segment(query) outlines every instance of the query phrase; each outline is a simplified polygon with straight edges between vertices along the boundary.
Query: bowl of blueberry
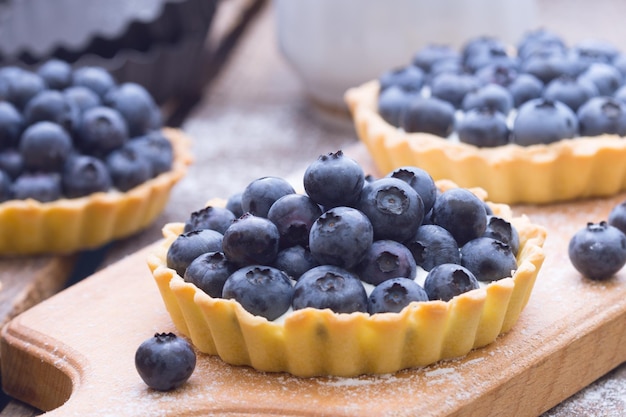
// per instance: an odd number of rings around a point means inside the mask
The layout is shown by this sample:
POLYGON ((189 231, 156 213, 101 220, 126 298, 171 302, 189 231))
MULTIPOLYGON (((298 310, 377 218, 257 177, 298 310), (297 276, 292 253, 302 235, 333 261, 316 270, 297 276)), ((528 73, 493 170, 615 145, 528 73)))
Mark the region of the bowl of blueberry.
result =
POLYGON ((560 36, 545 28, 525 33, 514 47, 492 37, 480 37, 468 40, 459 50, 443 45, 430 45, 418 50, 407 65, 386 71, 376 79, 350 89, 345 94, 359 138, 367 147, 381 172, 387 172, 402 165, 413 165, 425 169, 436 179, 449 179, 464 187, 482 187, 493 201, 510 204, 525 203, 541 204, 585 198, 610 196, 626 189, 626 96, 626 56, 614 46, 603 41, 589 40, 570 45, 560 36))
POLYGON ((171 188, 183 177, 191 160, 188 151, 188 140, 180 131, 163 126, 160 112, 148 90, 135 83, 118 83, 104 68, 95 66, 74 68, 64 61, 51 59, 32 71, 14 66, 0 67, 0 253, 4 255, 56 254, 96 248, 113 240, 131 235, 148 226, 165 207, 171 188))
POLYGON ((189 339, 200 352, 218 356, 229 365, 247 365, 261 371, 284 372, 303 377, 319 375, 350 376, 387 373, 463 356, 472 350, 489 344, 513 327, 526 304, 545 256, 543 246, 547 231, 524 215, 514 217, 508 205, 488 202, 484 190, 463 188, 447 180, 435 181, 425 170, 411 166, 401 167, 380 178, 365 174, 361 165, 340 151, 320 156, 307 167, 302 179, 303 191, 298 192, 286 179, 270 176, 253 180, 242 191, 222 200, 212 200, 183 221, 163 226, 164 239, 149 253, 147 261, 169 315, 179 332, 189 339))

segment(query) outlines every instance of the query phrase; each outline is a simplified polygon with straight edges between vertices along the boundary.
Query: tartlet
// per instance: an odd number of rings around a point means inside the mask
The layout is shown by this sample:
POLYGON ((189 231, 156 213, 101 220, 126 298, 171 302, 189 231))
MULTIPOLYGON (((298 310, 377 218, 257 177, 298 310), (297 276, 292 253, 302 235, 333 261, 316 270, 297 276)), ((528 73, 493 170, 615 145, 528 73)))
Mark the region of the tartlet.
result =
POLYGON ((189 150, 190 141, 179 129, 163 128, 163 132, 172 145, 174 153, 174 157, 171 169, 125 192, 114 190, 96 193, 80 198, 64 198, 50 202, 40 202, 32 199, 22 200, 14 199, 0 203, 0 253, 4 255, 63 254, 99 247, 114 240, 132 235, 150 225, 163 210, 169 198, 170 190, 184 176, 191 161, 189 150))
MULTIPOLYGON (((248 365, 260 371, 273 372, 285 372, 302 377, 329 375, 346 377, 367 374, 379 374, 395 372, 403 369, 428 365, 444 359, 464 356, 473 349, 485 346, 512 328, 529 299, 535 281, 544 259, 543 245, 546 235, 545 228, 532 223, 526 216, 514 217, 508 205, 488 203, 495 214, 510 220, 517 229, 520 237, 520 249, 517 256, 518 268, 513 275, 460 295, 447 302, 440 301, 414 302, 399 313, 380 313, 371 315, 366 313, 337 314, 331 311, 307 308, 289 313, 283 321, 269 321, 263 317, 252 315, 234 300, 213 298, 186 281, 172 269, 167 267, 167 251, 172 243, 183 231, 184 223, 169 223, 163 227, 164 238, 148 256, 147 262, 158 287, 166 308, 177 330, 189 338, 200 352, 219 356, 224 362, 234 365, 248 365)), ((446 181, 439 181, 439 187, 455 186, 446 181)), ((483 190, 476 190, 476 194, 484 197, 483 190)))
POLYGON ((379 114, 377 108, 380 85, 377 79, 347 90, 345 96, 359 139, 364 143, 380 172, 388 172, 400 166, 411 165, 425 169, 435 180, 449 179, 463 187, 480 187, 486 190, 492 201, 509 204, 527 203, 542 204, 586 198, 610 196, 626 189, 626 141, 616 135, 608 135, 563 139, 553 143, 522 146, 513 143, 491 148, 482 148, 426 133, 408 133, 386 122, 379 114))

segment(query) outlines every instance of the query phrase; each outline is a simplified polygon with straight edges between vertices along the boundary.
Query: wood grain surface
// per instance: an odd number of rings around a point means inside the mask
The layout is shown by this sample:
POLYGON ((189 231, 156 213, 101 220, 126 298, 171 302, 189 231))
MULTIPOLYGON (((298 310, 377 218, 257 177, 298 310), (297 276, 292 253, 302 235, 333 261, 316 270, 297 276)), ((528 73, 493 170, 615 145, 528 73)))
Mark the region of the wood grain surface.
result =
MULTIPOLYGON (((140 342, 159 331, 175 331, 145 263, 147 248, 103 270, 22 314, 3 329, 0 348, 4 389, 13 396, 57 416, 106 414, 123 416, 172 415, 254 415, 354 416, 368 414, 387 415, 462 416, 537 416, 626 361, 626 270, 608 281, 599 283, 584 279, 569 263, 566 249, 570 236, 588 222, 605 219, 610 209, 626 197, 620 196, 565 205, 513 207, 517 214, 528 214, 532 220, 548 227, 547 256, 529 303, 513 330, 486 348, 475 350, 464 358, 388 375, 351 378, 298 378, 283 374, 264 374, 246 367, 234 367, 223 363, 218 358, 200 354, 195 374, 182 389, 168 393, 154 392, 145 386, 134 369, 133 355, 140 342)), ((346 151, 350 155, 361 155, 360 144, 346 151)))

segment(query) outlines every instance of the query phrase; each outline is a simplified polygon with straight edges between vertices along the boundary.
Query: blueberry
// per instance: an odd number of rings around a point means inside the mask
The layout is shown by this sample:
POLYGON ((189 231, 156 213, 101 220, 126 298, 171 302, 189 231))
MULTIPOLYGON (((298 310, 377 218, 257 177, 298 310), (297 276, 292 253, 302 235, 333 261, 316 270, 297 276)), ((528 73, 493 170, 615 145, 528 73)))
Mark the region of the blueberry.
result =
POLYGON ((224 284, 229 276, 237 270, 236 266, 228 261, 222 252, 208 252, 200 255, 191 262, 186 269, 183 277, 185 281, 191 283, 210 296, 214 298, 221 298, 224 284))
POLYGON ((78 155, 68 159, 63 172, 62 182, 64 195, 69 198, 76 198, 88 195, 97 192, 106 192, 111 188, 112 182, 110 174, 104 162, 94 157, 85 155, 78 155))
POLYGON ((98 95, 101 99, 104 98, 107 93, 116 86, 116 82, 110 73, 102 67, 96 66, 87 66, 78 68, 73 72, 72 85, 87 87, 98 95))
POLYGON ((469 40, 462 48, 462 58, 464 66, 469 72, 473 73, 485 66, 495 62, 502 63, 506 63, 506 65, 514 65, 514 59, 508 55, 506 45, 501 41, 493 37, 487 36, 481 36, 469 40))
POLYGON ((434 204, 438 191, 434 180, 428 172, 420 168, 412 166, 402 166, 397 168, 388 174, 387 177, 397 178, 404 181, 412 187, 417 192, 421 199, 424 207, 424 212, 430 211, 434 204))
POLYGON ((400 179, 391 177, 385 177, 374 181, 364 186, 357 208, 367 216, 371 222, 376 240, 387 239, 397 240, 401 242, 413 236, 424 219, 424 205, 422 199, 408 183, 400 179))
POLYGON ((412 99, 416 95, 403 91, 399 86, 391 86, 380 92, 378 100, 378 112, 386 122, 396 127, 400 127, 407 107, 412 99))
POLYGON ((604 134, 615 134, 622 136, 626 136, 626 103, 620 101, 609 97, 601 96, 603 97, 594 97, 581 106, 578 111, 578 116, 581 136, 596 136, 604 134))
POLYGON ((12 184, 12 180, 10 176, 0 168, 0 203, 8 200, 12 199, 13 195, 12 184))
POLYGON ((373 285, 377 285, 386 280, 400 277, 414 279, 416 272, 416 263, 411 252, 407 247, 400 243, 392 240, 377 240, 370 246, 363 259, 353 270, 359 277, 363 281, 373 285))
POLYGON ((152 172, 150 163, 144 156, 126 145, 114 150, 107 155, 105 161, 110 172, 113 183, 116 188, 121 191, 127 191, 149 180, 152 176, 152 172))
POLYGON ((0 169, 7 173, 11 179, 17 178, 23 171, 23 158, 21 154, 17 149, 13 148, 9 148, 4 150, 0 151, 0 169))
POLYGON ((166 260, 167 267, 175 270, 179 276, 184 277, 185 272, 190 263, 196 258, 201 255, 208 252, 218 252, 222 250, 222 245, 223 235, 216 231, 205 229, 201 229, 181 234, 174 240, 167 251, 166 260))
POLYGON ((474 109, 487 108, 495 110, 507 115, 513 107, 513 98, 510 92, 504 87, 497 84, 488 84, 475 90, 469 91, 464 98, 461 106, 464 111, 474 109))
POLYGON ((356 209, 347 207, 335 207, 323 213, 312 225, 309 237, 309 248, 314 258, 321 264, 335 265, 347 269, 351 268, 359 263, 372 243, 374 234, 372 224, 365 214, 356 209))
POLYGON ((475 75, 476 77, 483 86, 493 84, 507 88, 519 75, 519 73, 517 69, 508 65, 493 63, 494 64, 487 65, 477 71, 475 75))
POLYGON ((24 111, 24 117, 26 125, 31 125, 40 121, 50 121, 56 123, 64 128, 67 132, 72 132, 76 127, 79 122, 79 111, 60 91, 54 90, 43 90, 32 98, 26 105, 24 111))
POLYGON ((508 85, 508 89, 512 95, 514 107, 519 107, 526 102, 533 99, 540 98, 542 95, 544 87, 544 83, 536 77, 530 74, 521 73, 508 85))
POLYGON ((498 240, 488 237, 479 237, 468 242, 461 247, 461 265, 471 271, 478 280, 487 282, 493 281, 512 276, 512 271, 517 270, 517 264, 515 256, 510 246, 498 240))
POLYGON ((23 159, 24 167, 26 170, 35 171, 52 172, 50 171, 60 172, 63 168, 68 155, 73 148, 71 136, 59 125, 55 123, 47 121, 42 121, 29 126, 23 133, 20 140, 19 149, 23 159))
POLYGON ((599 95, 610 96, 619 88, 623 81, 621 73, 612 65, 605 63, 592 63, 586 71, 579 75, 579 79, 588 81, 596 86, 599 95))
POLYGON ((257 264, 268 265, 272 263, 276 257, 279 250, 279 242, 280 236, 277 228, 272 222, 265 218, 246 213, 231 224, 225 232, 222 247, 227 259, 232 262, 241 266, 246 265, 257 264))
POLYGON ((142 86, 136 83, 128 82, 120 85, 110 90, 104 99, 105 104, 117 110, 123 117, 126 121, 130 137, 142 136, 152 130, 160 129, 162 123, 161 118, 160 111, 149 92, 142 86))
POLYGON ((0 150, 10 147, 18 146, 17 145, 24 126, 23 116, 10 102, 0 101, 0 150))
POLYGON ((113 109, 102 106, 98 106, 85 111, 80 124, 76 138, 77 146, 85 152, 94 155, 107 155, 112 151, 119 148, 127 142, 129 138, 128 129, 125 122, 120 113, 113 109))
POLYGON ((487 223, 487 227, 483 236, 486 237, 490 237, 500 241, 510 246, 513 254, 517 254, 520 244, 518 231, 510 222, 501 217, 488 214, 487 223))
POLYGON ((59 59, 49 59, 42 64, 36 71, 38 75, 42 78, 49 89, 58 90, 63 90, 72 84, 72 75, 73 69, 69 63, 59 59))
POLYGON ((468 74, 464 74, 444 73, 433 79, 431 85, 431 92, 432 96, 448 102, 455 108, 460 108, 464 98, 467 93, 477 89, 481 85, 475 76, 468 74))
POLYGON ((565 51, 560 49, 554 50, 549 48, 547 49, 541 49, 534 51, 531 55, 524 59, 521 65, 521 71, 532 75, 539 79, 542 83, 547 84, 554 79, 564 75, 575 75, 571 67, 570 59, 565 51))
POLYGON ((298 310, 309 307, 319 309, 329 309, 336 313, 367 312, 368 297, 364 287, 358 277, 343 268, 330 265, 322 265, 311 269, 303 274, 295 285, 292 306, 294 310, 298 310))
POLYGON ((621 87, 617 89, 613 96, 615 99, 623 103, 626 103, 626 85, 622 85, 621 87))
POLYGON ((561 36, 552 31, 545 28, 539 28, 525 33, 521 38, 517 45, 517 52, 519 57, 526 58, 534 53, 538 50, 541 50, 547 48, 554 50, 565 52, 567 47, 561 36))
POLYGON ((32 199, 42 202, 49 202, 57 200, 62 196, 62 192, 61 175, 57 173, 23 173, 13 182, 12 191, 14 198, 19 200, 32 199))
POLYGON ((536 144, 547 144, 558 141, 565 138, 572 138, 578 136, 578 121, 575 113, 567 106, 561 102, 542 99, 533 99, 523 104, 519 109, 516 117, 513 123, 512 134, 513 141, 518 144, 524 146, 528 146, 536 144))
POLYGON ((608 216, 607 220, 608 224, 619 229, 621 231, 626 234, 626 201, 624 201, 612 208, 608 216))
POLYGON ((171 170, 174 158, 174 151, 171 143, 159 129, 140 137, 136 137, 126 143, 128 146, 135 149, 139 153, 143 154, 150 163, 153 177, 171 170))
POLYGON ((449 45, 435 44, 428 44, 416 52, 412 62, 415 66, 419 67, 424 71, 428 73, 436 63, 444 61, 457 60, 460 58, 460 53, 449 45))
POLYGON ((241 217, 244 213, 241 202, 242 198, 242 194, 240 191, 239 193, 235 193, 229 196, 226 203, 226 208, 232 212, 235 216, 237 218, 241 217))
POLYGON ((5 99, 13 104, 18 110, 22 111, 31 99, 46 88, 44 80, 37 74, 27 70, 11 67, 1 74, 0 73, 0 78, 3 78, 8 85, 7 95, 5 99))
POLYGON ((440 226, 432 224, 424 224, 418 228, 415 236, 405 242, 405 244, 412 254, 416 262, 416 264, 425 270, 429 271, 438 265, 446 263, 453 263, 460 264, 461 260, 458 244, 450 232, 440 226))
POLYGON ((447 263, 436 266, 427 274, 424 284, 424 288, 428 296, 429 300, 436 300, 449 301, 454 297, 474 289, 479 288, 479 283, 473 273, 466 268, 460 265, 447 263))
POLYGON ((380 87, 383 91, 389 87, 396 86, 400 88, 404 91, 415 93, 420 91, 424 83, 424 72, 420 67, 409 65, 404 67, 393 69, 385 72, 379 77, 380 87))
POLYGON ((568 246, 568 254, 571 262, 575 269, 588 278, 594 280, 604 280, 609 278, 619 271, 626 263, 626 235, 617 228, 606 223, 608 222, 602 221, 598 223, 588 223, 586 227, 576 232, 572 237, 568 246))
POLYGON ((483 235, 487 226, 487 217, 484 203, 477 196, 467 189, 461 188, 454 188, 442 192, 438 197, 433 208, 433 218, 434 224, 441 226, 450 232, 457 242, 460 247, 469 241, 483 235))
POLYGON ((254 315, 264 317, 268 320, 274 320, 286 312, 291 305, 294 289, 289 278, 284 272, 272 267, 256 265, 250 265, 235 271, 225 282, 221 298, 236 300, 246 310, 254 315))
POLYGON ((567 105, 575 112, 589 99, 598 95, 598 91, 596 87, 593 83, 567 75, 563 75, 550 81, 544 90, 543 97, 552 101, 560 101, 567 105))
POLYGON ((480 147, 493 147, 502 146, 508 144, 510 140, 510 132, 505 114, 492 108, 486 107, 477 109, 473 109, 465 113, 463 117, 458 120, 456 126, 458 137, 461 142, 480 147))
POLYGON ((225 208, 216 206, 207 206, 199 210, 192 212, 186 221, 184 227, 184 232, 201 229, 209 229, 217 231, 222 234, 224 234, 228 227, 233 223, 236 218, 234 214, 229 210, 225 208))
POLYGON ((296 193, 291 184, 284 179, 279 177, 268 176, 254 180, 247 185, 242 194, 242 208, 244 212, 248 212, 256 216, 263 217, 267 217, 270 207, 280 198, 286 195, 296 193))
POLYGON ((432 134, 441 137, 448 137, 452 132, 454 125, 454 118, 455 110, 453 106, 446 101, 433 97, 426 98, 420 97, 415 97, 409 104, 405 111, 401 126, 406 132, 423 132, 432 134))
POLYGON ((183 385, 193 373, 196 365, 196 355, 190 344, 184 339, 178 337, 172 333, 156 333, 153 337, 146 340, 139 346, 135 354, 135 367, 143 381, 151 388, 160 391, 170 391, 183 385))
POLYGON ((576 52, 580 59, 592 62, 598 62, 611 63, 619 55, 619 51, 617 47, 611 43, 603 40, 589 38, 581 41, 574 45, 572 49, 576 52))
POLYGON ((303 273, 314 267, 319 266, 319 264, 312 255, 309 249, 299 245, 288 247, 279 251, 273 264, 273 266, 283 271, 291 278, 297 281, 303 273))
POLYGON ((397 313, 412 302, 420 302, 429 301, 428 296, 424 289, 412 279, 404 278, 394 278, 385 281, 376 286, 368 298, 368 313, 373 314, 391 312, 397 313))
POLYGON ((345 155, 342 150, 336 152, 321 155, 306 168, 303 177, 303 185, 306 192, 312 200, 328 209, 329 208, 340 206, 353 206, 358 199, 364 183, 365 174, 361 166, 353 159, 345 155))
POLYGON ((101 99, 95 92, 84 86, 70 86, 62 92, 67 102, 72 103, 74 107, 76 107, 81 115, 87 110, 101 105, 102 103, 101 99))
POLYGON ((300 194, 289 194, 280 198, 273 203, 268 212, 267 218, 275 224, 280 234, 280 246, 284 248, 296 245, 308 246, 310 229, 313 224, 322 213, 321 209, 310 197, 300 194))

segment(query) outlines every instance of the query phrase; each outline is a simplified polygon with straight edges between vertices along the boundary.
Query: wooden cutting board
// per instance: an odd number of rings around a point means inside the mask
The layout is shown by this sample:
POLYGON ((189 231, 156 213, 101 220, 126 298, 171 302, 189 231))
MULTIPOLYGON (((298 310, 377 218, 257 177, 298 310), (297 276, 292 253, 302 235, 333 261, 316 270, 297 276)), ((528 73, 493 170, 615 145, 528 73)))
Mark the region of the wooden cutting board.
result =
POLYGON ((0 350, 3 389, 10 395, 48 412, 50 416, 91 415, 138 416, 255 415, 328 416, 392 415, 451 416, 537 416, 626 361, 626 269, 604 284, 584 280, 570 265, 566 249, 570 236, 588 222, 605 219, 613 206, 625 199, 624 194, 612 198, 544 207, 515 207, 516 214, 525 213, 548 229, 547 256, 529 303, 514 328, 488 347, 474 351, 464 358, 390 375, 353 378, 320 378, 302 379, 283 374, 263 374, 246 367, 232 367, 216 358, 200 354, 195 372, 184 387, 175 392, 163 393, 151 391, 142 382, 134 368, 134 353, 140 342, 158 332, 176 331, 167 314, 145 262, 148 247, 101 271, 16 317, 2 330, 0 350))

